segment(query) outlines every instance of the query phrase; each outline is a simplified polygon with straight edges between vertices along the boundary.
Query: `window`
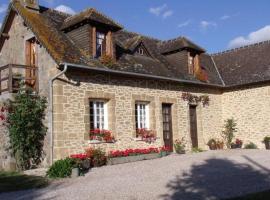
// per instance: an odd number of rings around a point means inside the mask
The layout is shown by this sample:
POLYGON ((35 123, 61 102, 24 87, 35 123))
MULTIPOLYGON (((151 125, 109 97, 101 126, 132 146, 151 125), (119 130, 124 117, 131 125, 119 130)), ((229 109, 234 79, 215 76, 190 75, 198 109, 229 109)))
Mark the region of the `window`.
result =
POLYGON ((107 108, 107 104, 105 101, 101 100, 91 100, 90 103, 90 128, 91 130, 96 129, 100 129, 105 130, 103 129, 108 129, 108 117, 107 108))
POLYGON ((144 55, 144 49, 141 47, 140 46, 137 50, 137 53, 141 55, 144 55))
POLYGON ((137 102, 135 105, 135 113, 136 125, 136 129, 149 129, 149 106, 147 102, 137 102))
POLYGON ((188 68, 189 74, 194 74, 194 68, 195 56, 191 54, 188 56, 188 68))
POLYGON ((99 58, 102 54, 103 49, 105 48, 104 44, 105 38, 105 34, 100 32, 97 32, 96 35, 96 57, 99 58))

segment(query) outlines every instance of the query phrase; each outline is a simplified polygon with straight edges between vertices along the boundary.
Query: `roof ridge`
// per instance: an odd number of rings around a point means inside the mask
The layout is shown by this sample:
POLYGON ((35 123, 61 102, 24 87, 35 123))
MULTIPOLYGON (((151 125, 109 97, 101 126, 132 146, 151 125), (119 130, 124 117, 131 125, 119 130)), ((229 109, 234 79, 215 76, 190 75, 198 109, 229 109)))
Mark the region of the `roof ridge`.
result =
POLYGON ((73 15, 60 11, 53 8, 44 7, 43 5, 43 7, 48 9, 54 12, 56 12, 63 15, 67 16, 67 18, 72 17, 70 16, 74 16, 73 15))
POLYGON ((210 54, 211 56, 215 56, 224 54, 233 52, 238 51, 244 49, 250 48, 256 46, 262 45, 263 44, 270 43, 270 40, 264 40, 266 41, 257 42, 252 44, 246 45, 239 47, 234 48, 222 51, 210 54))
POLYGON ((143 37, 149 39, 159 41, 163 41, 161 40, 150 36, 144 35, 140 33, 135 32, 126 30, 127 29, 121 29, 123 30, 119 30, 127 33, 135 34, 135 35, 143 37))
POLYGON ((176 40, 187 39, 183 36, 178 36, 178 37, 167 40, 162 40, 161 43, 168 43, 178 41, 176 40))

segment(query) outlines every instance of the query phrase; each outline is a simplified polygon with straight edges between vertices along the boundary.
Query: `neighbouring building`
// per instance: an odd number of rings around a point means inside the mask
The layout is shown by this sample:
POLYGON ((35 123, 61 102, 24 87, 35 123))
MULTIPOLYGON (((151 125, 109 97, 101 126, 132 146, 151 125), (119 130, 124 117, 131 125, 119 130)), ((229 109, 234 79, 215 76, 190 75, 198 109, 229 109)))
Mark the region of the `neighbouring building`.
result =
MULTIPOLYGON (((184 138, 187 150, 193 147, 208 148, 206 144, 210 138, 220 138, 225 120, 232 117, 236 120, 238 129, 237 138, 244 139, 244 143, 253 142, 263 148, 262 140, 264 136, 270 134, 269 124, 270 120, 270 42, 268 41, 216 54, 207 54, 205 50, 188 39, 183 37, 165 41, 160 40, 124 30, 122 26, 110 18, 92 8, 83 11, 72 16, 52 9, 40 6, 37 1, 29 0, 13 0, 10 4, 0 32, 0 100, 10 99, 17 90, 16 85, 16 78, 23 77, 26 83, 40 94, 48 98, 49 104, 45 124, 49 128, 44 147, 45 155, 44 165, 49 165, 51 160, 56 160, 82 151, 89 146, 100 147, 108 150, 131 148, 141 148, 149 146, 165 146, 172 147, 174 140, 184 138), (117 141, 113 143, 99 142, 90 139, 89 131, 96 129, 110 130, 117 141), (149 129, 155 132, 157 137, 156 141, 150 144, 140 140, 137 136, 137 129, 149 129), (182 97, 202 99, 209 99, 208 104, 197 101, 190 102, 182 97)), ((1 126, 0 139, 0 167, 7 167, 10 158, 6 149, 8 142, 7 131, 1 126)))

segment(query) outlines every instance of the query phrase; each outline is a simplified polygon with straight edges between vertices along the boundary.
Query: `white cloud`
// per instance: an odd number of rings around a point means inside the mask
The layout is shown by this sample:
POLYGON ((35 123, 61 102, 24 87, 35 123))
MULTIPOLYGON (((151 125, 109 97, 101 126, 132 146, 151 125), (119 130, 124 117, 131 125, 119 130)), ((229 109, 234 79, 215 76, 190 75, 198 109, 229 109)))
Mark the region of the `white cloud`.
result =
POLYGON ((231 18, 231 16, 227 15, 222 16, 220 19, 223 20, 227 20, 231 18))
POLYGON ((210 27, 216 27, 217 25, 215 22, 207 21, 204 20, 200 22, 200 27, 203 29, 208 29, 210 27))
POLYGON ((158 16, 167 8, 167 4, 164 4, 158 7, 151 7, 149 10, 150 13, 155 15, 158 16))
POLYGON ((182 23, 178 24, 178 28, 182 28, 189 25, 191 22, 191 20, 188 20, 182 23))
POLYGON ((61 12, 67 13, 73 15, 77 13, 71 8, 65 5, 60 5, 56 7, 55 10, 57 10, 61 12))
POLYGON ((165 19, 173 15, 173 11, 171 10, 167 10, 169 11, 165 11, 162 16, 163 18, 164 19, 165 19))
POLYGON ((241 36, 237 37, 229 42, 228 48, 234 48, 251 44, 264 41, 266 40, 270 40, 270 25, 268 25, 256 31, 252 32, 245 37, 246 36, 241 36))
POLYGON ((1 4, 0 7, 0 14, 4 13, 5 12, 6 12, 8 6, 6 5, 8 4, 1 4))

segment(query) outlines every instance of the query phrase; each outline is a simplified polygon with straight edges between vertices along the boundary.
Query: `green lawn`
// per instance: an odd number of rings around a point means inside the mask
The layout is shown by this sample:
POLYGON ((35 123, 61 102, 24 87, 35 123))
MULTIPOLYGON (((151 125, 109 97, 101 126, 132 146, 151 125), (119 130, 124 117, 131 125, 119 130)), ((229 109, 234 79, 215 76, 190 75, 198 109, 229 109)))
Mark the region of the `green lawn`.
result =
POLYGON ((241 197, 240 197, 229 199, 227 200, 270 200, 270 190, 268 191, 266 191, 253 194, 248 195, 241 197))
POLYGON ((48 185, 48 180, 45 178, 44 177, 32 176, 25 175, 17 172, 6 172, 0 171, 0 193, 3 192, 8 192, 22 190, 28 189, 39 188, 44 187, 48 185))

